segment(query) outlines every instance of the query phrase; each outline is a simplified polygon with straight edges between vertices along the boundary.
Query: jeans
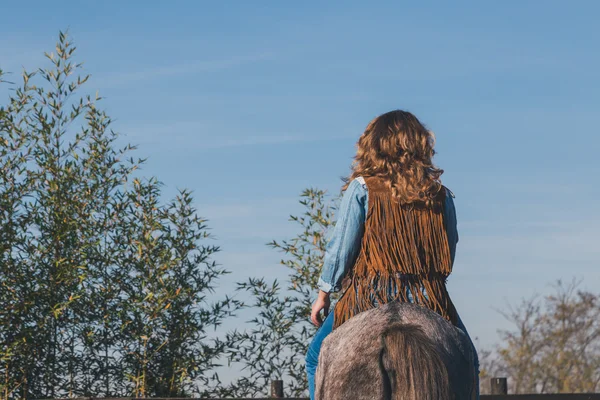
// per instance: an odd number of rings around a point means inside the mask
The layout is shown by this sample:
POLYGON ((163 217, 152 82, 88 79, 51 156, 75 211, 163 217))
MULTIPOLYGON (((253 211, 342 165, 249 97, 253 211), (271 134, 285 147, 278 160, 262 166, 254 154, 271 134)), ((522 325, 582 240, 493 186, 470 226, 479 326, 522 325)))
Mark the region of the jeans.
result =
MULTIPOLYGON (((310 399, 314 400, 315 393, 315 375, 318 362, 318 358, 323 341, 328 334, 332 332, 333 326, 334 314, 332 309, 326 318, 315 334, 312 341, 309 345, 305 360, 310 399)), ((476 374, 476 379, 475 386, 477 397, 475 398, 479 399, 479 362, 477 352, 465 327, 460 317, 458 317, 457 326, 460 329, 467 335, 473 346, 474 361, 476 374)))
POLYGON ((334 314, 332 309, 316 332, 314 337, 308 348, 305 361, 306 361, 306 368, 310 400, 314 400, 315 396, 315 377, 320 349, 323 341, 328 334, 332 332, 333 326, 334 314))

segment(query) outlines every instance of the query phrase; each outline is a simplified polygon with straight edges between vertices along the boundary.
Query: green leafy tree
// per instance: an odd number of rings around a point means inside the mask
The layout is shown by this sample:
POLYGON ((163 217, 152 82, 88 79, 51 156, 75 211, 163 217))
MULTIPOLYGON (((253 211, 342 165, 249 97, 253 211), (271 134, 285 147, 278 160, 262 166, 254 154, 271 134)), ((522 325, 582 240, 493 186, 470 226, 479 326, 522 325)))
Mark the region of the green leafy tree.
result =
POLYGON ((246 374, 231 385, 222 388, 220 394, 234 397, 266 395, 269 382, 274 379, 284 379, 287 384, 286 395, 297 396, 307 395, 307 385, 304 366, 304 360, 308 345, 316 329, 309 320, 312 303, 317 292, 317 283, 321 270, 327 242, 326 235, 333 226, 334 213, 338 199, 327 199, 324 191, 309 188, 302 193, 300 202, 305 208, 305 212, 300 216, 291 216, 290 220, 298 225, 300 232, 296 237, 281 242, 275 241, 268 244, 271 248, 284 252, 287 257, 280 262, 289 270, 289 280, 283 289, 278 281, 269 282, 262 278, 253 278, 238 284, 238 290, 249 294, 252 299, 243 306, 255 312, 256 316, 249 321, 251 328, 246 330, 233 332, 228 335, 230 363, 241 364, 246 374))
POLYGON ((133 395, 140 397, 160 396, 165 397, 179 397, 193 395, 206 396, 216 384, 218 377, 211 373, 224 350, 223 340, 207 340, 208 329, 218 327, 226 316, 232 316, 239 303, 229 297, 211 304, 206 296, 215 289, 215 280, 227 272, 210 259, 220 249, 216 246, 198 246, 200 240, 209 238, 205 220, 197 216, 192 204, 192 197, 188 191, 181 191, 177 198, 165 206, 159 204, 159 187, 155 179, 145 183, 135 180, 134 189, 130 194, 131 208, 122 230, 118 230, 117 243, 123 264, 129 275, 124 291, 129 305, 122 309, 122 321, 125 355, 122 361, 130 381, 134 383, 133 395))
POLYGON ((78 75, 82 65, 73 62, 75 49, 68 35, 61 33, 54 53, 46 54, 51 66, 32 73, 24 71, 21 83, 13 89, 6 105, 0 108, 0 288, 0 395, 2 399, 78 396, 180 396, 209 390, 218 379, 211 372, 224 348, 222 341, 207 338, 208 330, 217 326, 235 311, 238 303, 228 298, 211 303, 208 298, 220 276, 227 273, 212 260, 219 247, 201 243, 209 238, 206 221, 198 216, 189 191, 181 190, 176 198, 165 205, 160 200, 160 182, 153 178, 144 183, 132 175, 146 160, 128 157, 134 146, 117 147, 118 134, 112 130, 110 117, 98 107, 101 97, 77 95, 89 77, 78 75))
POLYGON ((57 46, 57 55, 47 54, 54 68, 40 70, 35 73, 23 72, 23 84, 15 92, 4 111, 2 165, 9 179, 4 181, 3 192, 9 198, 11 212, 2 219, 3 232, 19 232, 18 239, 9 241, 10 245, 3 248, 3 258, 7 258, 5 284, 16 295, 7 305, 8 316, 19 320, 6 326, 2 339, 12 342, 13 353, 11 358, 19 360, 19 371, 13 375, 7 370, 5 393, 11 393, 9 376, 14 376, 22 391, 37 397, 55 397, 59 387, 68 387, 76 364, 82 362, 74 351, 77 344, 76 321, 80 316, 75 305, 81 296, 82 282, 86 277, 78 272, 85 268, 86 236, 79 220, 87 199, 76 195, 82 171, 74 153, 87 134, 78 132, 72 142, 64 143, 64 138, 71 123, 87 112, 93 112, 89 101, 71 102, 71 95, 87 78, 69 79, 76 66, 68 60, 74 50, 65 36, 61 34, 61 45, 57 46), (44 79, 40 85, 33 84, 32 80, 37 75, 44 79))

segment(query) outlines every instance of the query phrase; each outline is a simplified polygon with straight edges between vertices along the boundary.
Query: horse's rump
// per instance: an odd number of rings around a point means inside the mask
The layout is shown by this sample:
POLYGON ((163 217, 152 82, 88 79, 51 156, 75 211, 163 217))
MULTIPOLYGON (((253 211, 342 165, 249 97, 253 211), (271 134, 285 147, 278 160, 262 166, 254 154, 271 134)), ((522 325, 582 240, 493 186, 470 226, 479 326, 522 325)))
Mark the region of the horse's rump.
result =
POLYGON ((474 372, 472 347, 465 334, 433 311, 408 303, 392 302, 374 309, 358 314, 333 331, 323 342, 316 375, 316 398, 320 400, 336 400, 347 399, 415 400, 470 399, 474 392, 473 381, 474 372))

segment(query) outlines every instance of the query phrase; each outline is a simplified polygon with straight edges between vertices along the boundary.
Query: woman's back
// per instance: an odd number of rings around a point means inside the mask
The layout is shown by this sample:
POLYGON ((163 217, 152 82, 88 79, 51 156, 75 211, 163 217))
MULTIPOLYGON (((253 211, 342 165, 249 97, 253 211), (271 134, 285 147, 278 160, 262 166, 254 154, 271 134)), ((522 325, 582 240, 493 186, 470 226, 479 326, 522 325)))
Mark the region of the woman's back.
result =
POLYGON ((347 278, 348 284, 342 297, 338 302, 335 309, 334 328, 338 327, 348 319, 361 312, 393 300, 410 301, 423 305, 456 324, 456 312, 447 292, 445 282, 452 269, 452 259, 444 215, 447 194, 443 185, 432 201, 403 204, 396 200, 382 178, 368 177, 364 178, 368 191, 368 210, 359 254, 347 278))

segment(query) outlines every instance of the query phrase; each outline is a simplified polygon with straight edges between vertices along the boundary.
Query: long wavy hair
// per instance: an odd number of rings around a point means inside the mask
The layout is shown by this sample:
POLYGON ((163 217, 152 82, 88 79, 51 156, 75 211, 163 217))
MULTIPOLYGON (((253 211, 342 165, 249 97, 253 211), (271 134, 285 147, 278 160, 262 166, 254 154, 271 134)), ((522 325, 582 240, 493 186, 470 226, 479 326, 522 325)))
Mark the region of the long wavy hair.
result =
POLYGON ((409 112, 401 110, 395 110, 376 117, 370 122, 357 142, 357 152, 352 165, 350 177, 344 178, 345 183, 341 191, 346 190, 350 182, 357 177, 379 177, 391 190, 393 197, 402 204, 423 203, 427 206, 432 206, 436 197, 442 188, 440 177, 444 171, 433 164, 435 137, 434 133, 426 128, 414 115, 409 112))

